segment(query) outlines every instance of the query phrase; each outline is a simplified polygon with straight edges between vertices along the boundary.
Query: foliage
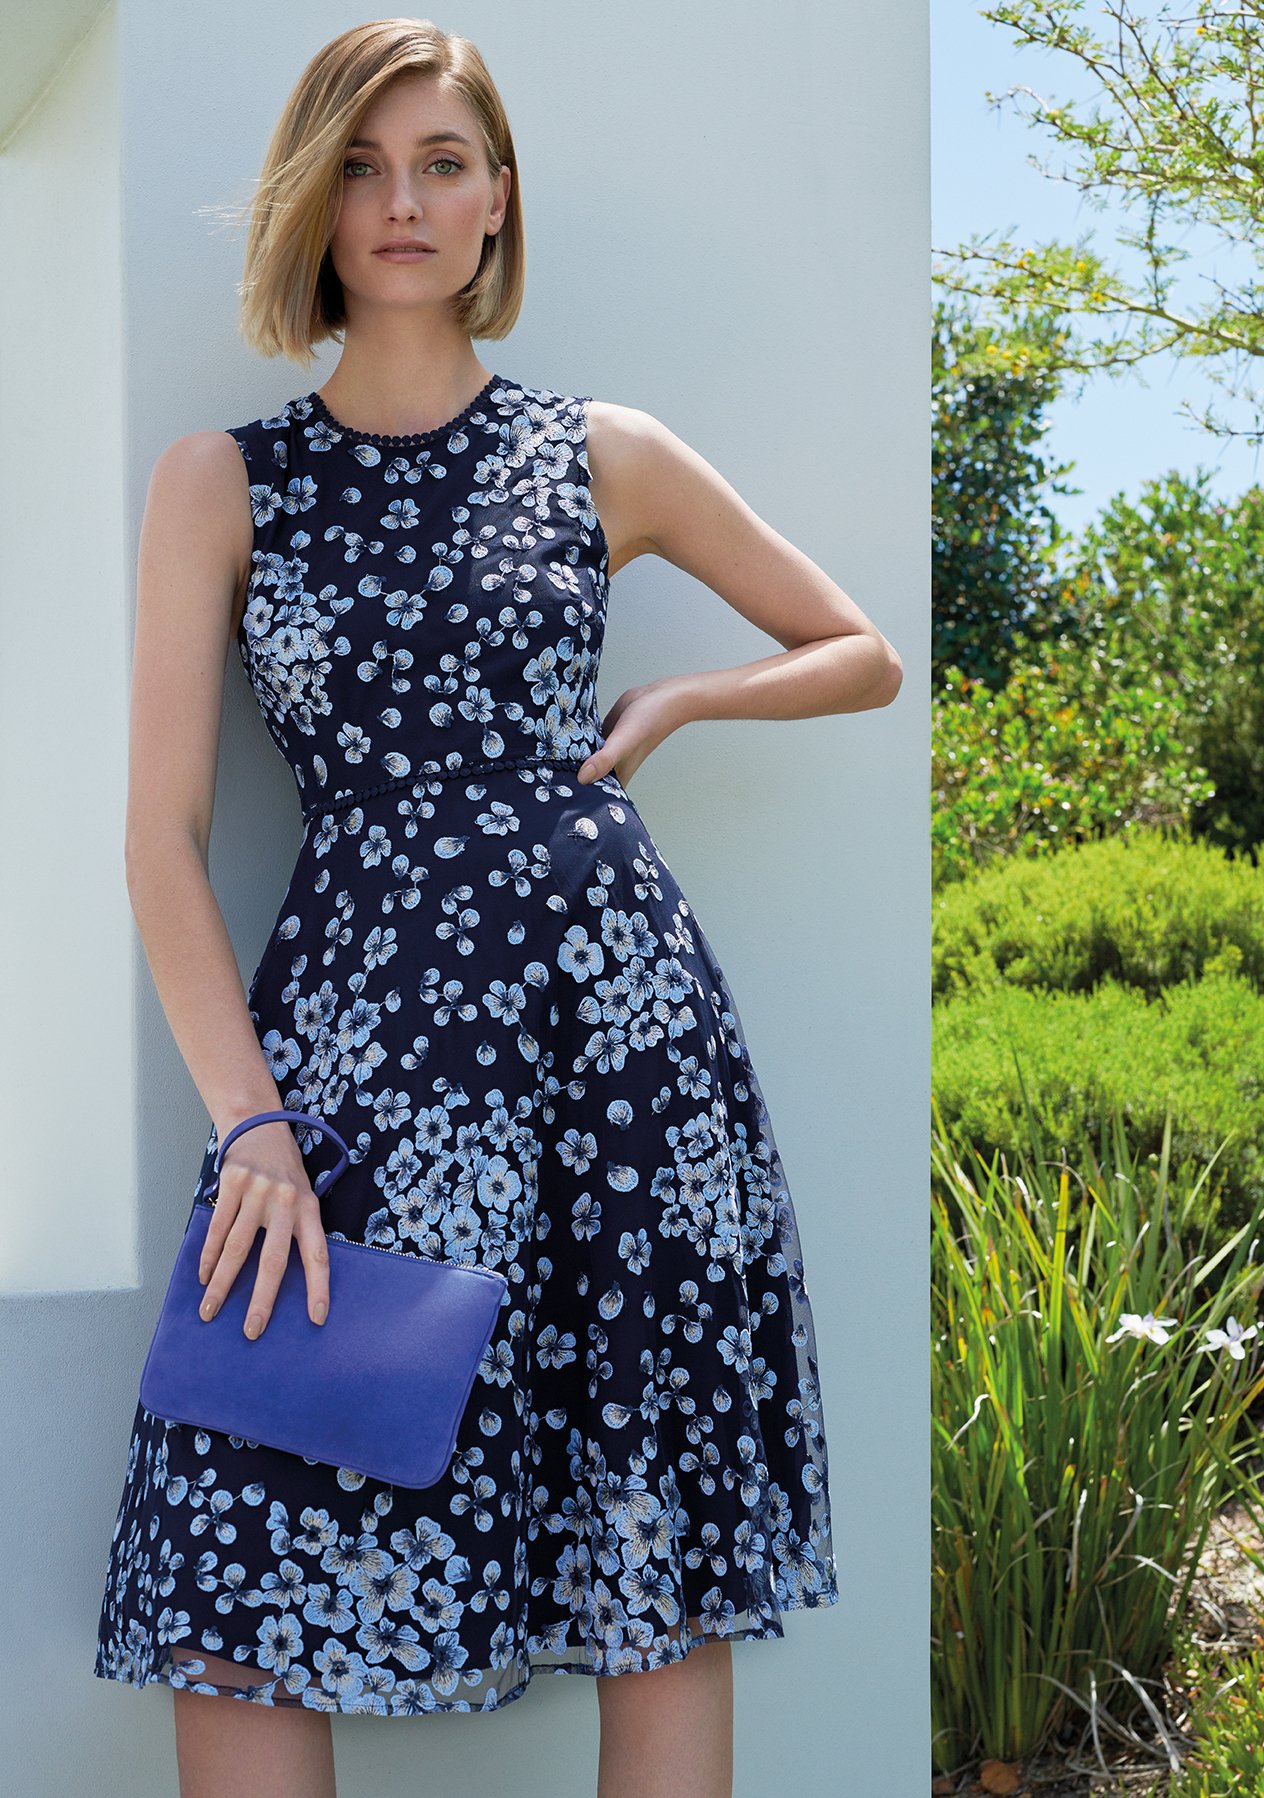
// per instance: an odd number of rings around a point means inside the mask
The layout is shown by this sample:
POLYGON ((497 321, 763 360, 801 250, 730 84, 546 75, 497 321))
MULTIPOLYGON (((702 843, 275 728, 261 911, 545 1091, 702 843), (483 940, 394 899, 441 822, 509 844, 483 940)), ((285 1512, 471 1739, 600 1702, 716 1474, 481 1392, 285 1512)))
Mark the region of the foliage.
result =
POLYGON ((932 998, 936 1001, 1005 984, 1037 991, 1088 993, 1108 979, 1136 988, 1149 1001, 1177 983, 1220 972, 1236 972, 1264 994, 1264 871, 1252 860, 1231 857, 1212 845, 1154 831, 1102 839, 1055 857, 1008 860, 936 896, 932 908, 932 998))
POLYGON ((999 98, 1030 103, 1029 121, 1044 129, 1065 155, 1065 169, 1040 171, 1068 181, 1103 205, 1108 198, 1135 221, 1118 231, 1118 241, 1140 264, 1136 278, 1110 267, 1092 246, 1091 233, 1075 243, 1022 246, 986 234, 943 256, 935 274, 942 286, 988 300, 1004 318, 1053 310, 1085 320, 1082 333, 1048 345, 1047 363, 1061 371, 1124 370, 1163 350, 1201 360, 1209 379, 1246 403, 1249 423, 1237 431, 1210 405, 1201 411, 1183 402, 1182 409, 1213 434, 1264 442, 1264 397, 1240 373, 1264 352, 1264 289, 1255 274, 1264 244, 1264 148, 1259 141, 1259 97, 1264 76, 1264 17, 1258 0, 1187 0, 1147 18, 1124 0, 1101 0, 1109 24, 1101 36, 1082 23, 1083 0, 1008 0, 980 9, 983 17, 1012 29, 1022 44, 1067 57, 1092 83, 1087 104, 1045 100, 1018 85, 999 98), (1239 283, 1215 278, 1178 297, 1175 288, 1194 228, 1211 240, 1199 260, 1246 264, 1239 283))
POLYGON ((953 670, 932 703, 932 880, 935 888, 963 879, 1005 855, 1041 856, 1070 844, 1140 825, 1183 826, 1194 806, 1211 798, 1213 789, 1203 770, 1191 765, 1183 722, 1183 696, 1159 671, 1108 668, 1087 647, 1064 656, 1046 651, 1016 657, 1007 683, 997 693, 953 670))
POLYGON ((1200 470, 1190 478, 1174 472, 1145 484, 1136 503, 1116 495, 1066 554, 1069 592, 1063 617, 1050 627, 1058 655, 1091 644, 1102 668, 1118 670, 1125 680, 1156 671, 1178 695, 1191 766, 1204 768, 1215 791, 1192 804, 1188 820, 1195 831, 1230 847, 1245 848, 1264 842, 1264 489, 1253 487, 1231 503, 1216 502, 1209 493, 1210 474, 1200 470))
POLYGON ((1152 1005, 1137 990, 1108 979, 1090 994, 1036 993, 1011 986, 948 1001, 935 1009, 932 1037, 932 1085, 942 1116, 986 1153, 1017 1154, 1024 1137, 1024 1100, 1013 1062, 1020 1059, 1031 1106, 1045 1135, 1075 1162, 1087 1156, 1104 1119, 1119 1109, 1138 1158, 1157 1157, 1169 1116, 1176 1152, 1183 1159, 1208 1157, 1220 1147, 1216 1181, 1208 1184, 1199 1221, 1224 1234, 1264 1207, 1264 1000, 1250 984, 1225 973, 1172 986, 1152 1005))
POLYGON ((932 345, 932 668, 937 682, 950 664, 992 687, 1003 683, 1016 628, 1033 615, 1047 624, 1053 604, 1055 561, 1063 533, 1041 494, 1073 492, 1057 480, 1071 465, 1054 467, 1038 447, 1045 430, 1044 409, 1057 395, 1057 378, 1032 363, 1057 328, 1054 320, 1038 320, 1033 332, 1001 341, 966 309, 940 300, 935 305, 932 345))
POLYGON ((1190 1642, 1183 1645, 1184 1679, 1190 1701, 1189 1729, 1196 1741, 1195 1751, 1185 1757, 1181 1771, 1167 1786, 1167 1798, 1227 1798, 1264 1791, 1264 1650, 1257 1648, 1226 1663, 1222 1655, 1190 1642))
POLYGON ((1136 503, 1117 495, 1062 557, 1063 585, 1046 619, 1034 615, 1014 639, 1008 684, 996 693, 950 670, 933 706, 933 872, 936 885, 956 880, 1003 855, 1042 855, 1052 848, 1144 824, 1182 827, 1234 849, 1252 849, 1264 839, 1264 490, 1254 486, 1230 504, 1212 500, 1205 470, 1187 478, 1173 471, 1144 485, 1136 503))
POLYGON ((1239 1344, 1237 1327, 1254 1323, 1261 1274, 1249 1258, 1247 1226, 1210 1257, 1195 1220, 1207 1170, 1171 1175, 1167 1135, 1156 1168, 1132 1155, 1118 1113, 1083 1173, 1052 1164, 1030 1114, 1028 1144, 1014 1169, 968 1154, 937 1116, 932 1142, 932 1712, 935 1767, 944 1770, 981 1754, 1007 1759, 1037 1752, 1077 1707, 1124 1722, 1162 1672, 1213 1515, 1228 1496, 1257 1507, 1261 1499, 1236 1441, 1249 1405, 1262 1386, 1259 1337, 1251 1329, 1239 1344))

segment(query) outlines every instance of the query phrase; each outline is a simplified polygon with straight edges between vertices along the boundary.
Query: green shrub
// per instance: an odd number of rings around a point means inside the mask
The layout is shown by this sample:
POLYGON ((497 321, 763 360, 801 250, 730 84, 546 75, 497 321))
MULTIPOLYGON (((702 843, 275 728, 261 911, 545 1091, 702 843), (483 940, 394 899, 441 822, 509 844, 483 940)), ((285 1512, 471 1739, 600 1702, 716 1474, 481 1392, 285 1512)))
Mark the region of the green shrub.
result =
POLYGON ((1060 588, 1004 637, 1004 683, 970 681, 977 665, 944 668, 933 705, 932 879, 938 888, 1006 856, 1042 856, 1058 846, 1124 832, 1139 823, 1181 827, 1238 850, 1264 841, 1264 491, 1254 487, 1229 506, 1211 499, 1208 472, 1188 478, 1175 472, 1147 484, 1135 505, 1118 495, 1061 560, 1060 588))
POLYGON ((1025 1141, 1023 1083, 1043 1135, 1076 1165, 1089 1159, 1105 1119, 1118 1110, 1141 1159, 1159 1153, 1166 1115, 1171 1114, 1173 1149, 1178 1160, 1208 1159, 1223 1142, 1216 1186, 1208 1189, 1199 1222, 1231 1230, 1264 1207, 1264 999, 1248 982, 1217 973, 1205 979, 1166 989, 1153 1004, 1139 990, 1105 980, 1091 994, 1044 994, 1006 986, 945 1002, 934 1010, 932 1085, 942 1116, 989 1157, 1000 1151, 1010 1162, 1025 1141))
POLYGON ((996 691, 951 669, 932 707, 932 881, 936 890, 1009 856, 1045 856, 1069 844, 1119 832, 1135 825, 1186 825, 1193 807, 1215 791, 1204 770, 1192 764, 1182 717, 1185 702, 1180 691, 1153 668, 1123 679, 1115 669, 1106 680, 1091 657, 1073 654, 1065 658, 1032 661, 1018 658, 1007 682, 996 691))
MULTIPOLYGON (((1214 792, 1193 805, 1189 822, 1196 833, 1233 848, 1252 847, 1264 840, 1264 491, 1256 485, 1227 503, 1213 497, 1211 471, 1200 469, 1190 477, 1175 471, 1144 483, 1135 503, 1118 494, 1080 536, 1069 558, 1068 613, 1049 607, 1053 655, 1091 653, 1103 669, 1117 669, 1125 686, 1139 672, 1152 672, 1179 700, 1190 766, 1205 770, 1214 792)), ((1042 617, 1035 613, 1027 628, 1038 630, 1042 617)))
POLYGON ((1189 1733, 1195 1737, 1195 1747, 1167 1787, 1167 1798, 1247 1798, 1264 1790, 1264 1653, 1259 1649, 1229 1659, 1191 1643, 1182 1647, 1183 1682, 1190 1701, 1189 1733))
POLYGON ((1108 978, 1136 988, 1152 1000, 1166 987, 1209 972, 1235 971, 1264 991, 1264 872, 1250 858, 1230 858, 1220 847, 1154 831, 1138 831, 1093 842, 1036 860, 1008 859, 936 896, 932 914, 932 990, 935 1000, 1004 983, 1039 990, 1086 993, 1108 978))

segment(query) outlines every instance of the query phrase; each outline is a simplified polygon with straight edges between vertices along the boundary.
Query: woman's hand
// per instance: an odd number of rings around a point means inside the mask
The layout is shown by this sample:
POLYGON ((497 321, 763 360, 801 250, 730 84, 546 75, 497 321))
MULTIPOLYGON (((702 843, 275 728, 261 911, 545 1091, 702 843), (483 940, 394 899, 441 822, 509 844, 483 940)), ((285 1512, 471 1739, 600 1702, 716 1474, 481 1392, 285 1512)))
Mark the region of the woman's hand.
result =
POLYGON ((306 1272, 309 1317, 323 1325, 329 1309, 329 1257, 319 1201, 308 1181, 291 1124, 277 1120, 253 1127, 230 1145, 221 1163, 218 1189, 199 1265, 199 1278, 208 1288, 199 1310, 204 1321, 213 1318, 231 1287, 262 1226, 266 1231, 244 1333, 253 1338, 261 1334, 270 1318, 275 1297, 289 1259, 292 1238, 297 1238, 306 1272))
POLYGON ((688 706, 686 683, 680 676, 671 675, 625 689, 602 722, 603 746, 580 764, 576 777, 584 784, 612 771, 624 786, 653 749, 691 716, 688 706))

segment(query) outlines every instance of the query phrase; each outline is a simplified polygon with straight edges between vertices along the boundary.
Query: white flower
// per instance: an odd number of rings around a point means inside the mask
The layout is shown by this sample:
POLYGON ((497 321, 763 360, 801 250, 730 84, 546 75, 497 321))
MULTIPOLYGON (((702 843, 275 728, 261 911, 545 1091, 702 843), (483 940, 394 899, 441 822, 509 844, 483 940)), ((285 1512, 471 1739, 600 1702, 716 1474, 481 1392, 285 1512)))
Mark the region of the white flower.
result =
POLYGON ((1166 1344, 1169 1339, 1169 1332, 1177 1326, 1176 1320, 1158 1319, 1149 1311, 1144 1317, 1133 1313, 1122 1313, 1119 1328, 1105 1339, 1108 1343, 1113 1342, 1125 1335, 1147 1339, 1161 1345, 1166 1344))
POLYGON ((1243 1343, 1258 1334, 1258 1326, 1254 1323, 1244 1329, 1238 1323, 1235 1317, 1230 1315, 1227 1320, 1226 1328, 1211 1327, 1207 1333, 1208 1346, 1215 1348, 1226 1348, 1233 1358, 1240 1360, 1246 1358, 1243 1343))

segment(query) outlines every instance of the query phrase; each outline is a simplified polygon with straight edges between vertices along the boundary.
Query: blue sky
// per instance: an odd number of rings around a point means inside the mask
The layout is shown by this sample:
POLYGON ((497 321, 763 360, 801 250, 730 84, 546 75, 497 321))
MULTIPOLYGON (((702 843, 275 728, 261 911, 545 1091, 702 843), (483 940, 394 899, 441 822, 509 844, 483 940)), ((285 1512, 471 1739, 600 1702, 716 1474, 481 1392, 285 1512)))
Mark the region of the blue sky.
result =
MULTIPOLYGON (((1013 30, 981 18, 975 0, 932 0, 932 240, 937 250, 956 247, 974 233, 993 231, 1023 242, 1074 241, 1089 231, 1108 265, 1127 269, 1127 252, 1115 249, 1113 221, 1127 220, 1127 213, 1099 211, 1072 186, 1028 166, 1031 155, 1057 170, 1066 157, 1047 131, 1026 123, 1022 101, 989 107, 985 90, 998 94, 1021 82, 1047 100, 1080 100, 1088 91, 1088 76, 1072 58, 1020 46, 1013 30)), ((1217 439, 1179 413, 1180 402, 1209 403, 1239 429, 1248 422, 1244 407, 1208 381, 1199 362, 1154 356, 1123 377, 1093 374, 1077 400, 1066 394, 1050 408, 1048 447, 1054 458, 1076 464, 1066 479, 1084 492, 1057 500, 1054 508, 1065 524, 1078 527, 1119 490, 1135 498, 1143 481, 1174 467, 1190 475, 1198 464, 1211 471, 1213 492, 1227 498, 1264 479, 1264 452, 1235 439, 1217 439)), ((1180 292, 1188 298, 1213 273, 1227 280, 1231 272, 1227 250, 1210 237, 1184 267, 1180 292)), ((1089 0, 1082 21, 1100 35, 1106 14, 1089 0)), ((1153 17, 1156 7, 1140 0, 1134 10, 1153 17)))

